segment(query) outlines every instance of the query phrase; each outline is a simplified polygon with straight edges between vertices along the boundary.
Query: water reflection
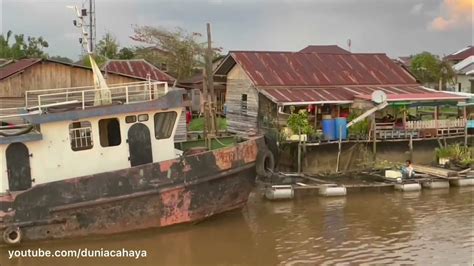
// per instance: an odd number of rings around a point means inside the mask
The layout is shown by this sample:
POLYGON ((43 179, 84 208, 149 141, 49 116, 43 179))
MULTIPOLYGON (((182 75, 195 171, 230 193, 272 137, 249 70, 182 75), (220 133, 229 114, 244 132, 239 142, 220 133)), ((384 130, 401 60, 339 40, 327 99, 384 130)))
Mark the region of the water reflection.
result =
POLYGON ((53 266, 76 265, 259 265, 307 265, 345 263, 362 264, 401 264, 405 263, 446 265, 457 264, 473 264, 474 237, 473 228, 474 221, 473 188, 451 188, 438 190, 424 190, 420 192, 404 193, 399 192, 385 193, 358 194, 334 198, 311 198, 294 201, 270 202, 262 200, 256 193, 251 197, 247 207, 242 210, 222 215, 195 225, 178 226, 163 230, 151 230, 103 238, 35 243, 21 248, 70 249, 84 248, 95 249, 147 249, 148 257, 144 259, 44 259, 36 260, 24 258, 10 261, 5 257, 7 249, 1 249, 0 265, 49 265, 53 266))

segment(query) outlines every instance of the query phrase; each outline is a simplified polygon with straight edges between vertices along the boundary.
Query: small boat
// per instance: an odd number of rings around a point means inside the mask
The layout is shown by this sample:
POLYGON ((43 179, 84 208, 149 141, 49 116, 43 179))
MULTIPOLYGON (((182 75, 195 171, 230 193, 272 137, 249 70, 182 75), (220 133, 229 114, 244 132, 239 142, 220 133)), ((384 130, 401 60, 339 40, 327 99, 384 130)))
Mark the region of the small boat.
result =
POLYGON ((213 215, 242 207, 246 202, 258 173, 265 175, 270 169, 264 165, 270 155, 262 136, 246 137, 233 136, 230 145, 221 145, 212 149, 195 149, 191 152, 177 149, 173 140, 183 107, 185 93, 184 89, 170 89, 165 82, 147 82, 121 84, 104 88, 88 87, 29 91, 26 95, 26 107, 18 114, 0 117, 0 209, 0 234, 4 243, 9 245, 27 241, 103 235, 157 227, 162 227, 201 220, 213 215))

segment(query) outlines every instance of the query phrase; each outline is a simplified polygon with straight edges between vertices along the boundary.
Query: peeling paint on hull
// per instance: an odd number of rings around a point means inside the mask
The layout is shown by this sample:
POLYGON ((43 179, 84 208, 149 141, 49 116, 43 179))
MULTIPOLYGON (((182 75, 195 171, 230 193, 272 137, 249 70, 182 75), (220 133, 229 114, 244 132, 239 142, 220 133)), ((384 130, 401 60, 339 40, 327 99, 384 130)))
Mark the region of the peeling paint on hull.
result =
POLYGON ((122 170, 75 178, 36 186, 13 197, 9 196, 0 197, 0 211, 4 211, 0 223, 0 233, 9 226, 19 226, 24 234, 21 241, 64 238, 118 233, 143 229, 167 226, 201 220, 207 217, 244 206, 256 178, 255 166, 258 150, 266 147, 262 138, 252 138, 233 147, 187 156, 182 159, 144 165, 122 170))

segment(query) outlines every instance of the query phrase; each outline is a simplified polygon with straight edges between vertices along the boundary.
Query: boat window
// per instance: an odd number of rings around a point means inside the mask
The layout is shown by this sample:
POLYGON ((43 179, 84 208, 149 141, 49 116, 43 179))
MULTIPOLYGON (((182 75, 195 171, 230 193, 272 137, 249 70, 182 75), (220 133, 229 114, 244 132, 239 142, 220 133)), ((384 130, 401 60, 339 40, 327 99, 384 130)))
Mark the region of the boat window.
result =
POLYGON ((141 114, 139 115, 138 116, 138 121, 141 122, 148 121, 149 117, 148 114, 141 114))
POLYGON ((130 115, 132 116, 126 116, 125 120, 127 124, 128 123, 133 123, 137 121, 137 117, 134 115, 130 115))
POLYGON ((91 123, 88 121, 81 121, 79 122, 74 122, 69 125, 69 131, 70 137, 71 147, 73 151, 78 151, 90 149, 93 147, 92 132, 91 123))
POLYGON ((103 119, 99 120, 99 125, 100 143, 102 147, 104 147, 117 146, 121 144, 121 137, 119 120, 116 118, 111 118, 107 119, 103 119))
POLYGON ((176 120, 177 114, 176 112, 160 112, 162 113, 157 113, 154 115, 155 129, 155 135, 156 139, 163 139, 168 138, 171 136, 174 126, 176 120))

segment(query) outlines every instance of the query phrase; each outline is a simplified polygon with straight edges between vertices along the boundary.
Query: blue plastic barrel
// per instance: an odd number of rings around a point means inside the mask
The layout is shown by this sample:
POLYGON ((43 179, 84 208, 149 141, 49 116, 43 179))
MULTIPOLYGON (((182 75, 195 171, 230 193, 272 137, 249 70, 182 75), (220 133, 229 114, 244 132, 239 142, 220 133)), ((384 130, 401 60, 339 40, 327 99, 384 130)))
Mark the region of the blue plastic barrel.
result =
POLYGON ((347 139, 347 129, 346 127, 347 123, 347 119, 343 117, 340 117, 335 119, 335 128, 336 126, 335 133, 335 138, 338 139, 339 139, 340 136, 339 135, 341 132, 341 139, 343 140, 347 139), (341 127, 341 131, 340 129, 341 127))
POLYGON ((335 120, 333 119, 323 119, 322 122, 322 126, 324 138, 327 140, 334 140, 336 139, 335 130, 336 129, 335 120))

